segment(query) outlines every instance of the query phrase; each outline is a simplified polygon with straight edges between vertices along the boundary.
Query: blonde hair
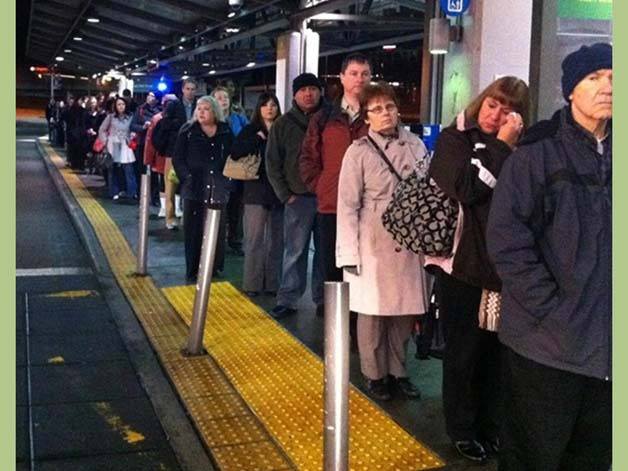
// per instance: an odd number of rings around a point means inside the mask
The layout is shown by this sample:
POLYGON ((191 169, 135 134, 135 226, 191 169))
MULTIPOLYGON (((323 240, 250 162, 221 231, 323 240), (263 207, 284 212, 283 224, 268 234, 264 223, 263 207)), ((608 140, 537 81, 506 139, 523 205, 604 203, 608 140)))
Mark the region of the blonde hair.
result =
POLYGON ((197 99, 196 107, 194 111, 192 121, 198 121, 197 114, 198 107, 200 103, 205 103, 209 104, 212 112, 216 121, 216 123, 221 122, 225 122, 223 114, 217 101, 214 97, 207 95, 201 97, 197 99))
POLYGON ((465 118, 477 121, 480 109, 485 99, 490 97, 511 108, 522 116, 524 126, 527 127, 529 120, 529 91, 528 87, 523 80, 513 76, 506 76, 498 79, 493 82, 487 87, 469 104, 465 110, 465 118))

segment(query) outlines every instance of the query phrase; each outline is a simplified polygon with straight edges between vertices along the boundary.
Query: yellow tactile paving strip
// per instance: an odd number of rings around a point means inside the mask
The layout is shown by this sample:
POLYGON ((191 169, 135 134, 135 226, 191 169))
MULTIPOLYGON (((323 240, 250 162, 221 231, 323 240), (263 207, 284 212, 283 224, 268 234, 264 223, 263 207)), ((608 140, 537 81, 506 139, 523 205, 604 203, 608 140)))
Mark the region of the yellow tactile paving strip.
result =
MULTIPOLYGON (((212 358, 185 359, 178 353, 188 334, 180 319, 189 324, 194 294, 194 286, 168 288, 163 291, 180 315, 176 314, 149 277, 134 277, 135 257, 124 237, 103 208, 91 196, 77 176, 64 169, 61 158, 47 144, 41 143, 59 169, 94 228, 112 269, 204 439, 208 445, 220 469, 259 470, 295 469, 290 460, 301 470, 322 470, 322 362, 259 308, 228 283, 213 283, 204 343, 212 358), (242 402, 213 360, 217 363, 246 402, 242 402), (275 438, 270 440, 264 427, 275 438), (288 460, 276 443, 288 454, 288 460)), ((443 466, 444 462, 395 423, 385 413, 352 387, 350 394, 350 470, 407 470, 432 469, 443 466)))
MULTIPOLYGON (((294 466, 270 436, 259 420, 242 400, 211 357, 185 358, 180 352, 186 342, 188 329, 150 277, 134 277, 136 259, 123 235, 104 209, 91 195, 78 176, 64 168, 64 161, 49 145, 40 141, 42 146, 62 175, 93 227, 111 267, 113 273, 140 321, 171 380, 211 453, 218 468, 222 470, 268 471, 295 470, 294 466)), ((85 295, 85 293, 70 292, 65 295, 85 295)))
MULTIPOLYGON (((204 345, 245 400, 295 463, 300 470, 322 470, 323 368, 322 361, 229 283, 213 283, 204 338, 204 345)), ((350 389, 350 470, 409 470, 432 469, 445 465, 440 459, 395 423, 380 409, 355 389, 350 389)), ((189 324, 195 295, 195 286, 163 288, 164 292, 182 318, 189 324)))

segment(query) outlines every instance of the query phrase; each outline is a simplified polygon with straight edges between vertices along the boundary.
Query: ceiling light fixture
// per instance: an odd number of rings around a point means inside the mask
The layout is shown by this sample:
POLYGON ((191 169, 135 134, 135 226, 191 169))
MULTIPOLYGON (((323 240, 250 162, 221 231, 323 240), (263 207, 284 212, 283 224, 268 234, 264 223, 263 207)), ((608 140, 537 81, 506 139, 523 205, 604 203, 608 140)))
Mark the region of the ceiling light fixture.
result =
POLYGON ((83 38, 79 36, 75 36, 74 38, 73 36, 73 40, 78 41, 82 41, 83 38))
POLYGON ((384 50, 394 50, 398 47, 395 45, 383 45, 382 48, 384 50))
POLYGON ((212 70, 208 73, 211 75, 212 75, 216 74, 216 70, 212 70))
POLYGON ((87 22, 92 23, 99 23, 100 21, 99 19, 94 17, 89 17, 91 18, 87 18, 87 22))
POLYGON ((59 62, 60 62, 64 61, 64 57, 60 56, 56 56, 58 57, 55 57, 55 60, 59 62))
POLYGON ((227 14, 228 18, 232 18, 236 16, 236 12, 232 11, 231 12, 227 14))
POLYGON ((70 53, 73 51, 70 49, 64 49, 64 52, 66 53, 70 53))
POLYGON ((246 66, 246 67, 250 68, 255 66, 257 64, 254 62, 249 62, 246 66))

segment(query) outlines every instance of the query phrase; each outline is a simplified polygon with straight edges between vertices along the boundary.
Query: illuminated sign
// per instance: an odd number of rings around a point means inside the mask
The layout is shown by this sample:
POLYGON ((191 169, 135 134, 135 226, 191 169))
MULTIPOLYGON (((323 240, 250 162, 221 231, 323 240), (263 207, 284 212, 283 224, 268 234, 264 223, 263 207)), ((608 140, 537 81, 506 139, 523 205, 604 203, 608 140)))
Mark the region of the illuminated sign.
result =
POLYGON ((612 20, 612 0, 559 0, 558 7, 558 17, 563 18, 602 20, 612 20))

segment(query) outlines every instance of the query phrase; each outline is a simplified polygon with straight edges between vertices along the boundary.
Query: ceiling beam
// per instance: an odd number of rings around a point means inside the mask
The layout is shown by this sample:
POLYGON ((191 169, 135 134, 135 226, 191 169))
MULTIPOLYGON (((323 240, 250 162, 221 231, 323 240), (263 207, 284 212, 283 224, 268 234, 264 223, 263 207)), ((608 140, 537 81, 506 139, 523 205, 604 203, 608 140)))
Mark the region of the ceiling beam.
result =
POLYGON ((341 29, 337 26, 319 26, 316 24, 308 26, 314 31, 322 34, 327 33, 335 33, 351 31, 354 32, 378 32, 411 31, 423 30, 423 24, 416 24, 393 24, 389 25, 385 24, 350 25, 343 25, 341 29))
POLYGON ((200 16, 201 18, 208 19, 215 21, 222 21, 226 19, 226 12, 221 10, 212 9, 187 0, 158 0, 162 3, 176 7, 176 8, 190 12, 200 16))
POLYGON ((57 55, 59 51, 63 48, 64 44, 67 40, 73 33, 76 28, 83 19, 83 16, 86 12, 92 5, 92 0, 84 0, 84 1, 79 11, 71 25, 68 29, 66 34, 56 47, 50 59, 51 62, 57 55))
POLYGON ((403 16, 380 16, 358 15, 334 13, 321 13, 309 18, 313 21, 351 22, 366 24, 378 24, 382 23, 387 24, 396 24, 405 25, 409 24, 416 25, 425 23, 423 18, 403 16))
POLYGON ((37 17, 40 21, 44 21, 47 23, 51 22, 60 26, 66 24, 71 17, 71 11, 70 13, 66 7, 65 13, 55 10, 53 14, 47 9, 47 5, 45 3, 41 4, 37 4, 37 17), (39 14, 39 10, 43 10, 43 14, 39 14))
POLYGON ((289 20, 284 18, 252 28, 249 30, 231 35, 227 38, 209 43, 190 50, 161 61, 164 65, 169 63, 176 62, 201 53, 218 49, 237 41, 245 40, 251 37, 264 34, 279 29, 286 29, 289 25, 289 20))
POLYGON ((300 22, 305 21, 318 14, 330 12, 331 10, 342 9, 355 4, 355 0, 330 0, 319 3, 314 6, 302 9, 290 15, 290 20, 292 24, 297 24, 300 22))
POLYGON ((50 23, 40 18, 34 17, 32 23, 33 27, 37 27, 45 29, 47 31, 53 31, 57 34, 64 34, 66 30, 64 25, 56 23, 50 23))
POLYGON ((136 39, 127 37, 110 31, 105 31, 100 29, 87 27, 87 25, 80 29, 85 38, 92 38, 98 40, 114 42, 121 44, 134 49, 140 49, 144 50, 149 49, 155 45, 153 43, 136 41, 136 39))
POLYGON ((173 30, 184 33, 190 31, 190 26, 184 24, 179 22, 168 19, 145 10, 132 7, 122 4, 112 2, 108 0, 98 0, 98 3, 95 5, 96 11, 101 12, 101 9, 105 9, 110 11, 117 15, 123 14, 135 17, 135 20, 144 21, 151 23, 173 30))
POLYGON ((90 54, 101 57, 106 58, 110 60, 120 62, 118 63, 124 62, 124 55, 114 55, 104 51, 101 49, 97 48, 87 45, 73 45, 72 49, 73 53, 75 51, 82 52, 86 54, 90 54))
POLYGON ((112 19, 108 17, 100 16, 100 23, 89 25, 107 31, 110 27, 115 29, 115 33, 122 35, 128 35, 132 38, 140 37, 147 38, 160 43, 169 43, 171 40, 169 36, 160 34, 152 31, 141 28, 137 26, 112 19))
POLYGON ((114 57, 116 56, 123 57, 127 56, 132 54, 132 51, 127 50, 117 49, 113 47, 108 47, 100 42, 96 41, 96 42, 84 39, 78 42, 74 42, 70 48, 81 48, 97 52, 104 54, 108 54, 114 57))

